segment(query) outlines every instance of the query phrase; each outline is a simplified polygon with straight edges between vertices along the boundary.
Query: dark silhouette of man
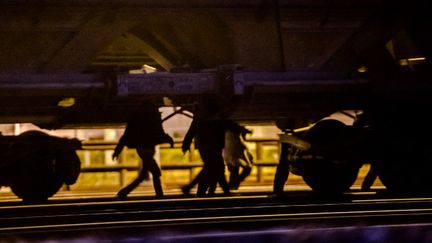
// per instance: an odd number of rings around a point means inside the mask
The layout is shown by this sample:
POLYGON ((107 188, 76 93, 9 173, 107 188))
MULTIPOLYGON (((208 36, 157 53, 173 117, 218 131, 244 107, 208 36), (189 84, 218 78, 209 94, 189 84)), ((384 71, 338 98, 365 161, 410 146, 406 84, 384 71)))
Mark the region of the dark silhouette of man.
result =
POLYGON ((151 104, 146 104, 134 114, 133 118, 129 119, 125 130, 116 147, 112 156, 115 161, 125 146, 129 148, 135 148, 142 161, 141 167, 137 178, 128 185, 120 190, 117 194, 118 197, 122 199, 126 198, 128 194, 138 186, 142 181, 148 177, 148 172, 152 173, 153 185, 157 197, 163 197, 163 192, 160 179, 161 171, 157 163, 154 158, 155 150, 155 146, 164 143, 169 143, 173 148, 173 140, 169 135, 164 132, 160 115, 157 107, 151 104))
POLYGON ((190 185, 193 186, 193 183, 198 183, 197 196, 203 196, 210 195, 213 193, 208 191, 217 183, 221 186, 225 194, 229 194, 230 193, 228 184, 225 177, 225 164, 222 156, 222 152, 224 145, 225 120, 219 119, 204 119, 195 117, 187 133, 183 142, 182 149, 184 153, 189 150, 192 141, 195 136, 196 146, 199 152, 203 162, 203 167, 201 171, 190 185))
POLYGON ((197 112, 194 114, 194 118, 187 132, 183 141, 182 148, 183 153, 189 150, 191 142, 195 138, 196 149, 198 149, 203 162, 203 168, 192 182, 182 188, 183 193, 187 194, 192 187, 198 182, 197 196, 203 197, 213 195, 216 188, 216 184, 219 183, 225 195, 230 194, 230 189, 225 177, 225 164, 222 155, 222 151, 224 147, 225 139, 225 131, 236 125, 235 123, 226 119, 222 118, 222 115, 218 114, 219 109, 218 109, 217 105, 211 102, 206 102, 199 105, 197 112))

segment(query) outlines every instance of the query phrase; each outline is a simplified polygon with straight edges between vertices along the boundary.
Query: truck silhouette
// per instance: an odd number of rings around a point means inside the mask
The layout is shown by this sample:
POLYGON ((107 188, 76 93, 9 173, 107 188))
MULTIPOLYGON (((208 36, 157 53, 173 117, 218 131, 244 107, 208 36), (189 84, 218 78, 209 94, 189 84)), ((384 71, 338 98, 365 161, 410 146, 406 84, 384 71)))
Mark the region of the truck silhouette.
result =
POLYGON ((71 139, 52 136, 40 131, 33 130, 24 132, 17 136, 0 136, 0 155, 1 159, 0 166, 0 186, 6 186, 10 187, 13 193, 26 202, 40 202, 46 200, 57 192, 64 184, 71 185, 75 183, 80 173, 80 161, 75 150, 81 148, 81 142, 77 139, 71 139))

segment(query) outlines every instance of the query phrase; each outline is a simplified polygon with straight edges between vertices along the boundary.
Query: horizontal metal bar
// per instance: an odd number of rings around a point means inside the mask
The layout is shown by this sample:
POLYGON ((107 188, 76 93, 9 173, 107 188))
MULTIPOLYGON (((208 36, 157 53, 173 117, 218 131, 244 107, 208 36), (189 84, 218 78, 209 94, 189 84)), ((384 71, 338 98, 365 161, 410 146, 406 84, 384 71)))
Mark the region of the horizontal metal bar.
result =
POLYGON ((96 88, 100 88, 105 86, 104 82, 98 80, 95 75, 73 74, 63 73, 65 74, 0 74, 0 89, 39 89, 43 90, 50 89, 81 89, 96 88))
POLYGON ((151 73, 149 74, 135 74, 119 75, 117 80, 118 96, 140 95, 145 94, 178 94, 180 95, 195 94, 214 93, 219 91, 217 73, 151 73))
POLYGON ((293 88, 296 86, 300 87, 315 86, 332 86, 351 85, 355 85, 367 83, 365 80, 349 78, 346 74, 342 73, 308 72, 273 72, 275 73, 267 72, 237 72, 233 74, 234 84, 234 93, 238 95, 243 94, 247 86, 272 86, 276 87, 281 86, 285 87, 290 86, 293 88))

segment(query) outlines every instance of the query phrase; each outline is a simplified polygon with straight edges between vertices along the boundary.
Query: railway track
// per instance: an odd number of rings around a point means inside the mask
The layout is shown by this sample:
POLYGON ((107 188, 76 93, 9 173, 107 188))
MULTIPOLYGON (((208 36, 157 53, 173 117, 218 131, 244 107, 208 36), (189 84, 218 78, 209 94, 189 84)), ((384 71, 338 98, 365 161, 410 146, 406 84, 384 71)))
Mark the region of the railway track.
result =
POLYGON ((0 205, 0 236, 7 237, 17 237, 21 239, 74 239, 78 237, 101 237, 111 239, 124 239, 130 237, 148 237, 158 232, 163 236, 165 232, 191 232, 195 235, 212 230, 231 232, 265 232, 276 227, 291 227, 307 226, 316 230, 324 228, 343 229, 347 227, 410 227, 417 226, 428 230, 432 229, 429 225, 432 221, 432 197, 412 198, 399 198, 388 196, 349 194, 336 198, 326 198, 317 196, 310 193, 293 193, 284 198, 276 198, 265 195, 244 195, 228 197, 202 198, 185 198, 173 197, 168 199, 158 200, 138 197, 124 201, 113 200, 109 201, 95 200, 67 200, 34 205, 16 204, 6 204, 0 205))

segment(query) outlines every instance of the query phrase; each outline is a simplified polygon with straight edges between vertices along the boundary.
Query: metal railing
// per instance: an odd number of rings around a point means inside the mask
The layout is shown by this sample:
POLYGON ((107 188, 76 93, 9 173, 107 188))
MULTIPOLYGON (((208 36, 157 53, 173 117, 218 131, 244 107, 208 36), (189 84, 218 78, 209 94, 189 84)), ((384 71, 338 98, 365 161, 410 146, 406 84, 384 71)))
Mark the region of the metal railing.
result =
MULTIPOLYGON (((131 165, 119 163, 114 165, 96 165, 84 166, 80 169, 82 173, 94 173, 115 172, 119 173, 119 182, 120 186, 124 186, 124 173, 131 171, 137 171, 141 168, 137 165, 131 165)), ((278 143, 278 140, 274 139, 250 139, 245 142, 252 143, 256 143, 257 145, 256 153, 254 156, 255 160, 253 166, 257 168, 256 173, 256 181, 259 182, 262 180, 262 167, 273 167, 277 166, 277 161, 265 161, 260 159, 261 156, 259 146, 264 143, 278 143)), ((188 170, 190 180, 192 180, 194 175, 193 171, 195 168, 199 168, 203 166, 202 161, 189 161, 185 163, 181 163, 163 162, 160 165, 162 171, 167 170, 188 170)), ((83 142, 82 151, 102 151, 113 150, 117 143, 113 141, 87 141, 83 142)), ((171 149, 167 146, 161 145, 159 149, 171 149)), ((175 144, 177 145, 182 144, 178 140, 175 144)), ((175 148, 179 148, 179 146, 175 146, 175 148)))

